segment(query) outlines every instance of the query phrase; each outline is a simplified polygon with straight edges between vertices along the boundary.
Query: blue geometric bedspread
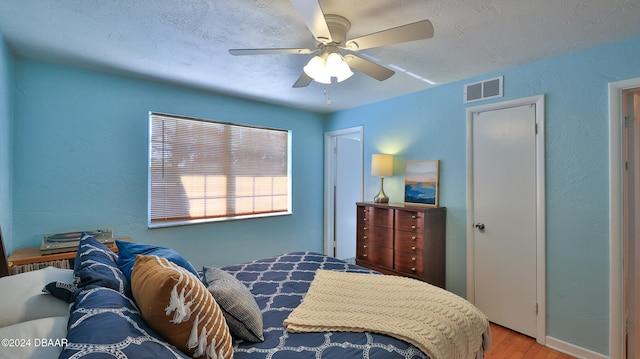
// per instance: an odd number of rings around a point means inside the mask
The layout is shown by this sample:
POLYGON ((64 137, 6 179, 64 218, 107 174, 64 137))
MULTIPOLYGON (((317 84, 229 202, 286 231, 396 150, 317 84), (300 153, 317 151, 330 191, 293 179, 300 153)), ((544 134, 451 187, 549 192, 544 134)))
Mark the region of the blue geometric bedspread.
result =
POLYGON ((222 268, 233 275, 247 286, 255 297, 259 307, 263 314, 264 333, 265 341, 260 343, 245 342, 240 340, 234 343, 234 359, 256 359, 260 358, 279 359, 297 358, 306 359, 330 358, 340 359, 361 358, 382 359, 405 358, 428 358, 422 351, 403 341, 384 335, 366 332, 288 333, 282 323, 300 303, 307 292, 317 270, 321 269, 354 272, 373 273, 371 270, 320 254, 311 252, 295 252, 222 268))

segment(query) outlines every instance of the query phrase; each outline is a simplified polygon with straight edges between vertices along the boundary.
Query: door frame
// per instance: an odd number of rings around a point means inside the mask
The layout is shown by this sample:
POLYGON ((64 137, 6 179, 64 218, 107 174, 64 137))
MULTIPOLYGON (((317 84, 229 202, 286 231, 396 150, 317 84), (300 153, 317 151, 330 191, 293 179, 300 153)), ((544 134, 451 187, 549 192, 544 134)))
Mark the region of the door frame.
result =
POLYGON ((626 323, 625 319, 624 256, 624 181, 623 176, 624 168, 623 136, 624 132, 622 92, 628 89, 640 87, 640 77, 609 83, 608 89, 609 101, 609 250, 610 275, 609 342, 609 358, 623 358, 625 353, 625 331, 626 323))
POLYGON ((545 95, 538 95, 529 97, 467 108, 467 178, 466 189, 467 195, 466 199, 467 217, 466 221, 467 231, 467 298, 471 303, 475 303, 475 261, 474 257, 475 247, 475 233, 473 220, 474 216, 473 187, 473 114, 476 113, 526 105, 536 105, 536 119, 537 133, 535 141, 536 147, 536 242, 536 290, 537 312, 537 328, 536 341, 543 346, 546 342, 546 216, 545 171, 545 95))
MULTIPOLYGON (((334 220, 335 216, 334 204, 335 205, 333 185, 335 176, 334 139, 338 137, 347 136, 360 139, 360 152, 364 159, 364 148, 363 144, 364 136, 364 126, 358 126, 339 130, 325 132, 324 137, 324 247, 324 255, 333 256, 333 250, 335 238, 334 232, 335 222, 334 220)), ((363 184, 363 167, 360 170, 360 198, 363 198, 364 187, 363 184)), ((362 167, 364 166, 364 162, 362 162, 362 167)), ((356 210, 354 203, 354 211, 356 210)))

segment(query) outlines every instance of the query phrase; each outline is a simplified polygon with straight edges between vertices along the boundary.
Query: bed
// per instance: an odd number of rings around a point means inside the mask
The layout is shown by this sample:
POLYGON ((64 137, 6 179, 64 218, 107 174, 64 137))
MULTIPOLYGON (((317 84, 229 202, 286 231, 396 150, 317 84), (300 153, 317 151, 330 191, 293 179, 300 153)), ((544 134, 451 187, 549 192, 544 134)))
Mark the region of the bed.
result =
MULTIPOLYGON (((362 304, 363 299, 350 300, 344 296, 332 294, 337 282, 326 282, 324 299, 320 279, 332 281, 331 276, 347 281, 344 291, 353 290, 352 297, 365 292, 355 285, 360 278, 384 279, 388 277, 359 266, 314 252, 294 252, 220 268, 206 266, 198 271, 185 259, 170 249, 133 243, 123 244, 118 256, 89 236, 81 241, 73 270, 50 268, 0 279, 0 295, 3 305, 0 315, 0 337, 13 340, 4 344, 0 356, 8 355, 13 358, 40 358, 49 357, 72 358, 184 358, 195 357, 251 359, 268 358, 413 358, 450 359, 449 354, 440 357, 424 354, 432 349, 416 343, 411 336, 395 335, 377 327, 362 327, 354 323, 340 327, 335 322, 362 311, 348 309, 342 314, 333 316, 340 304, 333 303, 318 312, 310 306, 314 297, 324 304, 340 298, 349 305, 362 304), (197 288, 203 287, 209 292, 196 299, 197 288), (312 318, 314 312, 316 321, 307 326, 305 321, 312 318), (10 294, 3 290, 6 286, 16 288, 10 294), (187 337, 173 336, 177 332, 187 333, 187 337), (47 294, 39 293, 44 287, 47 294)), ((453 329, 456 319, 449 314, 444 315, 446 326, 441 323, 432 327, 451 337, 465 337, 444 349, 462 346, 460 357, 479 359, 491 345, 489 323, 483 315, 462 310, 458 322, 463 324, 464 329, 453 329)), ((456 296, 438 288, 438 296, 456 296)), ((454 307, 458 308, 464 300, 457 297, 454 307)), ((412 285, 418 281, 396 277, 412 285)), ((381 283, 382 288, 390 288, 388 283, 381 283)), ((376 294, 389 291, 375 289, 376 294)))

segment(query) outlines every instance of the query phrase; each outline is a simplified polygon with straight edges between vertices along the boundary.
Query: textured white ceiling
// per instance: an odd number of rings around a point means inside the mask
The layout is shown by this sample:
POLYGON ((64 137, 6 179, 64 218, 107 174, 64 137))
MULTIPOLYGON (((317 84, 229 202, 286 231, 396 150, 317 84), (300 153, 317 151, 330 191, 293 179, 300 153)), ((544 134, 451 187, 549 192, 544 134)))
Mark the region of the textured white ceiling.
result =
MULTIPOLYGON (((360 73, 341 83, 327 86, 315 82, 305 88, 291 88, 311 55, 268 55, 235 57, 227 52, 231 48, 296 47, 314 48, 314 39, 288 0, 1 0, 0 5, 0 32, 14 52, 22 56, 107 71, 170 81, 185 85, 313 111, 330 112, 373 102, 428 88, 434 86, 400 71, 386 81, 380 82, 360 73), (326 88, 333 103, 327 106, 326 88)), ((361 52, 385 66, 393 65, 439 84, 447 83, 522 64, 640 35, 640 0, 319 0, 324 12, 338 14, 350 19, 352 26, 347 39, 428 18, 434 25, 436 35, 431 39, 366 50, 361 52)))

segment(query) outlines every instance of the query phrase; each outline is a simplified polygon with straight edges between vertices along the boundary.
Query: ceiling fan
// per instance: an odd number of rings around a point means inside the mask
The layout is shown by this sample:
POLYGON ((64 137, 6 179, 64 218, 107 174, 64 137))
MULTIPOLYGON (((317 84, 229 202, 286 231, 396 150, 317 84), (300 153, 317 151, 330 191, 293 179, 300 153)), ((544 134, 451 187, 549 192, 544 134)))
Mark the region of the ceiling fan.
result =
POLYGON ((230 49, 229 53, 233 55, 294 54, 302 55, 311 54, 319 54, 311 59, 298 79, 292 87, 296 88, 308 86, 313 80, 322 83, 331 84, 331 78, 335 76, 339 83, 354 74, 349 68, 353 68, 380 81, 386 80, 393 75, 394 71, 357 55, 356 51, 399 43, 432 38, 434 31, 432 23, 428 20, 423 20, 348 40, 346 37, 351 25, 347 19, 338 15, 324 14, 320 5, 319 1, 307 0, 291 0, 292 4, 307 26, 317 42, 316 49, 300 48, 269 48, 247 49, 230 49), (339 50, 346 50, 345 55, 339 50))

